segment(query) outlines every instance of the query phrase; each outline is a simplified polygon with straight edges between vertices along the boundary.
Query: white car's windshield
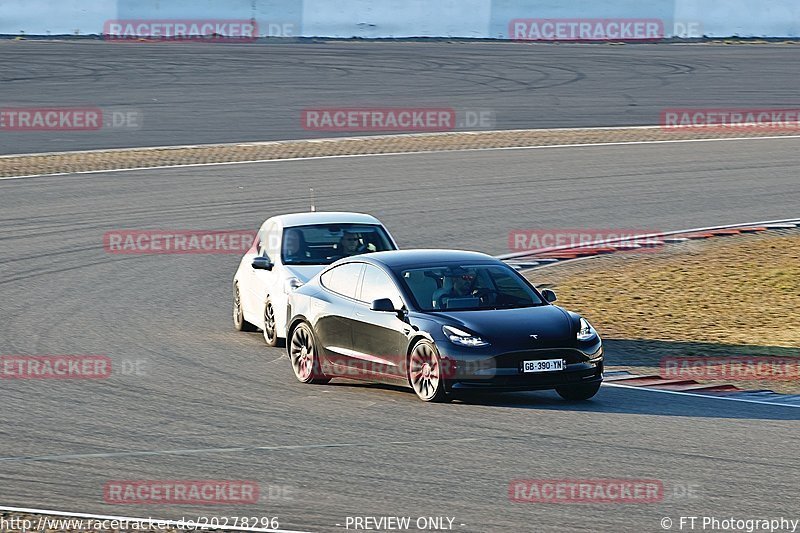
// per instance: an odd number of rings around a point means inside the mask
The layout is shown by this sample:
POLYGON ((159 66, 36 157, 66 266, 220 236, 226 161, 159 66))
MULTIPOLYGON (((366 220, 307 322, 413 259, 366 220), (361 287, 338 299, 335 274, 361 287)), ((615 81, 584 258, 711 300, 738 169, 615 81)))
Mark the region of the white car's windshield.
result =
POLYGON ((327 265, 341 258, 373 252, 396 249, 383 227, 379 225, 353 224, 320 224, 284 228, 282 242, 282 263, 288 265, 297 264, 320 265, 327 265))

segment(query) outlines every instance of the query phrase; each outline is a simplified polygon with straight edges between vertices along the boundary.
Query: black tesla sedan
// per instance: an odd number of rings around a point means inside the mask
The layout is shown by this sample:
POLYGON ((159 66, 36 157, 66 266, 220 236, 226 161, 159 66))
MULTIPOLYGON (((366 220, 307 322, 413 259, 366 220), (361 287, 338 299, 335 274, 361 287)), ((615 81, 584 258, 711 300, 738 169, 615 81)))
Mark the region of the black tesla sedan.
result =
POLYGON ((552 304, 556 297, 551 290, 538 291, 523 276, 502 262, 482 253, 447 250, 404 250, 366 254, 339 260, 289 295, 287 314, 286 348, 297 379, 305 383, 325 383, 336 377, 375 381, 410 386, 423 401, 442 401, 461 391, 487 390, 504 391, 554 389, 566 400, 586 400, 596 394, 602 382, 603 354, 601 338, 586 319, 552 304))

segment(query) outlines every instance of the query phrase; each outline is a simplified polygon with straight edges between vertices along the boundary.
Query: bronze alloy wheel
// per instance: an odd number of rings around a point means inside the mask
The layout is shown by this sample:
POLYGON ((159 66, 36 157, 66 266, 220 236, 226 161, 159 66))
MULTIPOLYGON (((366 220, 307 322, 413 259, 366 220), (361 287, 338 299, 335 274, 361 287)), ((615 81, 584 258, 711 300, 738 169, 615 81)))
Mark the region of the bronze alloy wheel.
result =
POLYGON ((410 355, 408 373, 409 382, 420 399, 427 402, 442 402, 446 397, 442 369, 438 353, 434 344, 426 340, 422 340, 416 344, 410 355))
POLYGON ((298 380, 303 383, 320 384, 326 383, 330 380, 323 375, 319 369, 319 363, 316 352, 313 334, 310 327, 306 324, 302 323, 293 330, 291 337, 289 353, 292 366, 295 375, 298 380))

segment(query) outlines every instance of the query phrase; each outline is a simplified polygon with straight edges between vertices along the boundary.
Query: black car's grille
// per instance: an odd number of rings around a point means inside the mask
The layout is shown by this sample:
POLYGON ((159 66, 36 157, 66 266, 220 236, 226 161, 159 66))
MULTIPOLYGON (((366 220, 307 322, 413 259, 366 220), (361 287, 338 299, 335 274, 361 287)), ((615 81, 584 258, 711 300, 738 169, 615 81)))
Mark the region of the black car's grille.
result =
POLYGON ((586 362, 587 358, 585 354, 579 350, 575 349, 555 348, 557 349, 550 349, 528 350, 523 351, 509 352, 499 355, 494 358, 498 368, 515 368, 520 366, 522 361, 555 359, 565 359, 568 364, 572 364, 586 362))
POLYGON ((598 381, 602 379, 603 367, 602 363, 597 364, 586 363, 577 364, 563 372, 554 372, 527 374, 513 372, 482 376, 475 376, 471 379, 456 379, 451 384, 452 389, 497 389, 520 390, 546 389, 561 385, 598 381))

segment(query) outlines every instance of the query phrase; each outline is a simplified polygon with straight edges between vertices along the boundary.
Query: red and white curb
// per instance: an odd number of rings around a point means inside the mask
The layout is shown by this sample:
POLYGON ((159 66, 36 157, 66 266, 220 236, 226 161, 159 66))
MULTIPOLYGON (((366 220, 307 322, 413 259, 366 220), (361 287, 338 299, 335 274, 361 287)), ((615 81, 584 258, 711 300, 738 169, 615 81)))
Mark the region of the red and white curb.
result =
POLYGON ((667 379, 657 375, 637 375, 624 371, 604 373, 604 386, 634 389, 641 389, 650 391, 689 396, 733 400, 743 402, 788 407, 800 407, 800 395, 794 395, 780 394, 770 390, 745 390, 733 385, 724 383, 714 384, 702 384, 694 380, 681 380, 667 379))
POLYGON ((795 229, 800 227, 800 218, 776 220, 707 227, 667 232, 644 234, 591 241, 577 245, 565 245, 529 250, 502 255, 497 257, 518 270, 532 270, 548 266, 559 262, 582 259, 623 252, 633 252, 647 248, 659 247, 691 241, 778 230, 795 229))
MULTIPOLYGON (((592 241, 579 246, 567 245, 544 248, 498 256, 502 260, 517 270, 530 271, 565 262, 611 254, 629 252, 649 248, 681 243, 688 241, 800 228, 800 218, 793 218, 690 229, 677 231, 647 234, 592 241)), ((776 393, 770 390, 744 390, 730 384, 702 384, 693 380, 669 380, 657 375, 637 375, 626 372, 606 372, 604 376, 604 386, 645 390, 687 396, 723 399, 760 404, 791 407, 800 407, 800 395, 788 395, 776 393)))

